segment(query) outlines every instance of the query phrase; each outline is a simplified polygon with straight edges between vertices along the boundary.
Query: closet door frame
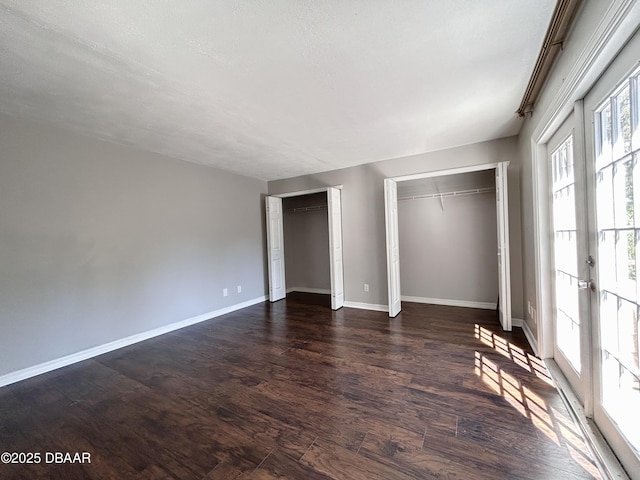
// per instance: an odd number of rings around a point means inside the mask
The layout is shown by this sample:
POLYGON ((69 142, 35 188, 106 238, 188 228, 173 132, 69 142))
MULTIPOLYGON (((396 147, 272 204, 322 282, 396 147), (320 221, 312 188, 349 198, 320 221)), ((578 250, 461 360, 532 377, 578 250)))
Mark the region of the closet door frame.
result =
POLYGON ((501 299, 501 323, 505 331, 510 331, 512 327, 510 276, 510 259, 508 233, 509 229, 508 214, 506 171, 510 161, 504 161, 451 169, 439 170, 389 178, 385 179, 385 207, 387 250, 387 266, 389 309, 389 316, 393 318, 401 312, 401 303, 393 304, 393 298, 401 298, 399 262, 395 261, 394 250, 395 246, 394 242, 389 240, 398 238, 398 228, 397 217, 395 222, 388 219, 393 219, 393 209, 397 210, 397 197, 389 196, 387 192, 398 182, 442 176, 446 176, 488 170, 495 170, 501 180, 503 200, 497 204, 499 250, 496 254, 498 268, 505 267, 500 276, 499 290, 506 298, 501 299), (397 278, 397 282, 391 281, 397 278))
MULTIPOLYGON (((330 211, 328 217, 329 227, 329 238, 330 246, 335 247, 330 249, 331 293, 331 309, 336 310, 342 307, 344 303, 344 291, 343 252, 342 245, 335 245, 338 240, 342 244, 342 229, 341 214, 342 210, 341 193, 343 185, 334 185, 336 186, 327 187, 269 195, 266 196, 266 205, 269 205, 269 198, 277 198, 281 201, 284 198, 306 195, 315 193, 326 192, 327 196, 328 205, 332 203, 341 211, 339 216, 337 211, 332 219, 330 211), (333 193, 333 201, 328 199, 333 193)), ((267 240, 269 237, 269 213, 268 209, 266 213, 267 229, 267 240)), ((285 294, 281 297, 270 297, 271 302, 282 298, 286 298, 286 288, 284 288, 285 294)), ((269 275, 269 291, 272 292, 272 275, 269 275)), ((282 250, 282 261, 284 265, 284 253, 286 249, 286 244, 282 250)), ((266 245, 269 253, 269 245, 266 245)))

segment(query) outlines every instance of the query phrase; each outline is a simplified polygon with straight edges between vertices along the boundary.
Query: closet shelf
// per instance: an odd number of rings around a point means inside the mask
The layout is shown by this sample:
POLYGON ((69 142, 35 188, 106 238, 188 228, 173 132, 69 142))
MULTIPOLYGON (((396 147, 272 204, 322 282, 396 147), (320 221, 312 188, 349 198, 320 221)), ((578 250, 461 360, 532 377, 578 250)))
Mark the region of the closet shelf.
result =
POLYGON ((317 206, 300 207, 289 209, 284 211, 291 213, 295 213, 311 211, 322 209, 326 209, 328 205, 315 205, 317 206))
POLYGON ((495 187, 487 187, 483 188, 446 192, 430 194, 410 196, 399 198, 397 200, 408 200, 425 199, 434 198, 441 199, 447 197, 451 197, 469 195, 487 193, 491 193, 495 192, 495 187))

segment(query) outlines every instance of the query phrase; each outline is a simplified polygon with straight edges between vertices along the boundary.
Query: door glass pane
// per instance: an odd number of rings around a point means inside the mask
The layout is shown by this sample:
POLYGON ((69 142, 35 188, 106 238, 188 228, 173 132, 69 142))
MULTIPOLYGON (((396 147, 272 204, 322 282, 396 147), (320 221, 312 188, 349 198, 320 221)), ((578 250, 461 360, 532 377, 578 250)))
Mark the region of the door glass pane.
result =
POLYGON ((635 451, 640 451, 640 396, 639 329, 640 287, 637 280, 638 261, 636 253, 640 238, 640 218, 636 219, 636 212, 640 206, 640 168, 638 164, 638 149, 637 134, 633 133, 636 128, 638 115, 637 78, 632 77, 606 101, 596 113, 596 141, 598 156, 596 163, 596 205, 598 240, 597 252, 600 309, 599 325, 600 333, 602 406, 635 451))
POLYGON ((606 230, 614 228, 613 180, 613 174, 612 176, 613 167, 610 165, 603 168, 597 173, 596 178, 597 189, 596 190, 598 225, 602 230, 606 230))
POLYGON ((613 101, 615 106, 616 134, 616 140, 614 148, 614 157, 618 158, 623 155, 631 151, 631 117, 630 94, 630 87, 628 82, 623 89, 614 97, 613 101))
POLYGON ((612 135, 611 112, 611 108, 610 103, 606 103, 596 115, 596 123, 598 136, 597 149, 598 154, 596 161, 596 167, 598 170, 606 166, 611 162, 612 150, 612 135))
POLYGON ((632 150, 637 151, 640 147, 640 97, 639 93, 640 83, 640 75, 637 75, 630 80, 631 91, 631 99, 633 103, 631 103, 632 136, 632 150))
POLYGON ((579 304, 575 199, 575 188, 573 154, 573 139, 570 137, 551 154, 553 223, 554 235, 555 312, 556 344, 578 374, 581 370, 580 355, 580 327, 579 304))

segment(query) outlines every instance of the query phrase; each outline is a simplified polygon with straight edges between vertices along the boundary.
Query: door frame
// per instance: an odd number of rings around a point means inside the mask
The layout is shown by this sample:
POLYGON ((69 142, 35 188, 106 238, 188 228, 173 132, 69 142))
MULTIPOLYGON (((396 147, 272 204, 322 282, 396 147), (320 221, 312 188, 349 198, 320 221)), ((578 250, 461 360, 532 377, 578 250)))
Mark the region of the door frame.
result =
POLYGON ((532 335, 525 320, 524 330, 535 353, 547 361, 550 370, 563 395, 571 406, 583 433, 599 460, 614 478, 624 478, 625 474, 617 459, 599 432, 587 418, 593 416, 593 405, 588 402, 582 406, 553 360, 553 321, 550 261, 550 200, 548 195, 547 142, 573 109, 582 109, 576 103, 585 97, 635 32, 640 20, 640 3, 635 0, 613 0, 595 29, 580 51, 575 53, 576 60, 563 77, 562 81, 549 99, 539 101, 545 108, 536 113, 539 119, 535 130, 530 134, 531 170, 530 187, 532 192, 533 210, 533 239, 534 259, 533 264, 534 292, 525 291, 525 300, 534 296, 527 320, 536 324, 536 335, 532 335))
MULTIPOLYGON (((341 217, 339 222, 332 221, 331 212, 328 212, 329 237, 330 247, 330 265, 331 287, 331 309, 336 310, 342 307, 344 303, 344 283, 343 258, 338 260, 334 257, 338 252, 331 248, 332 238, 339 238, 342 244, 342 236, 343 230, 342 228, 341 217)), ((334 185, 332 186, 322 187, 311 189, 279 193, 271 195, 267 194, 265 198, 273 197, 281 199, 323 192, 327 192, 327 197, 328 209, 330 204, 329 195, 329 189, 336 189, 341 193, 343 185, 334 185)), ((272 277, 269 273, 268 278, 270 293, 272 286, 272 277)), ((340 217, 342 213, 342 202, 340 197, 339 205, 340 217)), ((283 245, 283 262, 286 249, 286 245, 283 245)), ((344 249, 339 248, 339 254, 343 255, 344 249)), ((267 227, 269 222, 268 213, 266 211, 267 227)), ((267 257, 270 255, 268 243, 267 244, 267 257)), ((285 287, 285 295, 281 298, 286 298, 286 284, 285 287)), ((268 240, 268 230, 267 232, 267 242, 268 240)), ((270 299, 271 302, 275 301, 270 299)))
MULTIPOLYGON (((405 181, 475 172, 489 170, 495 170, 504 169, 503 175, 506 175, 506 168, 510 162, 506 161, 439 170, 386 178, 385 182, 385 225, 386 239, 397 238, 397 222, 388 221, 392 218, 389 211, 390 207, 387 197, 387 185, 391 182, 397 183, 405 181)), ((501 310, 503 317, 505 330, 511 330, 512 325, 510 275, 510 258, 508 240, 508 202, 504 201, 499 203, 500 213, 497 218, 498 228, 500 232, 500 225, 504 226, 503 232, 506 236, 506 244, 499 245, 502 239, 498 238, 498 245, 502 261, 498 260, 498 269, 506 264, 506 275, 501 275, 501 282, 505 285, 499 285, 499 291, 505 294, 506 298, 501 300, 502 306, 501 310), (506 223, 502 225, 501 218, 506 223)), ((387 253, 387 273, 388 283, 387 287, 390 306, 392 297, 395 293, 400 298, 399 263, 398 263, 396 275, 398 279, 398 285, 392 285, 390 279, 394 277, 391 273, 393 261, 393 254, 389 247, 391 242, 387 241, 386 249, 387 253), (399 289, 396 293, 394 288, 399 289)), ((400 312, 399 308, 393 309, 389 308, 389 316, 394 317, 400 312)), ((505 181, 506 185, 506 176, 504 176, 505 181)), ((498 237, 501 233, 497 232, 498 237)))

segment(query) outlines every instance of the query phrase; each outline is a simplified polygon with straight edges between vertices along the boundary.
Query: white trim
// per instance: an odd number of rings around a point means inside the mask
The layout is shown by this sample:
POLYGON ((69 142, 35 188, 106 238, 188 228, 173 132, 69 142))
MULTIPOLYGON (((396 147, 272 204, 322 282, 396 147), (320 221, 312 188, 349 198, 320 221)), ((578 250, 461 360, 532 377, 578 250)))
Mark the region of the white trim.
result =
POLYGON ((497 306, 496 302, 484 302, 470 301, 447 299, 442 299, 422 297, 408 296, 401 296, 402 301, 419 303, 441 305, 459 307, 475 308, 492 310, 496 310, 497 306))
MULTIPOLYGON (((444 176, 488 170, 495 169, 499 165, 499 161, 494 163, 480 164, 471 166, 440 170, 433 171, 394 177, 388 177, 396 182, 403 181, 420 179, 440 176, 444 176)), ((509 165, 507 160, 506 164, 509 165)))
POLYGON ((518 327, 522 328, 524 324, 524 320, 519 318, 514 318, 513 316, 511 320, 512 326, 513 327, 518 327))
POLYGON ((523 322, 522 327, 524 333, 533 351, 536 356, 539 356, 538 351, 538 346, 537 341, 530 328, 527 322, 523 322))
POLYGON ((378 311, 384 312, 388 312, 388 306, 379 304, 373 304, 358 302, 344 301, 344 307, 359 309, 378 311))
POLYGON ((532 160, 532 190, 534 214, 533 218, 534 236, 534 255, 535 265, 534 272, 536 296, 535 308, 538 313, 538 318, 549 320, 538 322, 536 342, 539 346, 538 354, 542 359, 553 357, 553 335, 552 326, 548 323, 554 318, 551 303, 552 291, 550 265, 551 260, 550 253, 550 224, 549 213, 550 205, 548 179, 547 152, 546 144, 538 143, 533 138, 531 142, 532 160))
POLYGON ((240 303, 196 316, 151 330, 133 335, 56 359, 26 368, 0 376, 0 387, 4 386, 64 367, 82 361, 155 337, 201 322, 209 320, 268 300, 268 296, 262 296, 240 303))
POLYGON ((622 466, 595 424, 592 419, 587 418, 580 401, 572 390, 568 381, 561 371, 556 362, 552 359, 546 359, 544 362, 561 397, 571 415, 574 423, 578 425, 584 438, 586 445, 591 451, 603 478, 611 479, 628 480, 629 478, 622 466))
POLYGON ((329 289, 314 288, 306 287, 291 287, 286 290, 287 294, 294 292, 306 293, 319 294, 331 294, 331 290, 329 289))
POLYGON ((322 187, 311 189, 291 192, 287 192, 278 194, 268 194, 271 196, 280 198, 284 198, 304 195, 322 192, 326 192, 329 188, 333 188, 342 189, 344 185, 335 185, 330 187, 322 187))

